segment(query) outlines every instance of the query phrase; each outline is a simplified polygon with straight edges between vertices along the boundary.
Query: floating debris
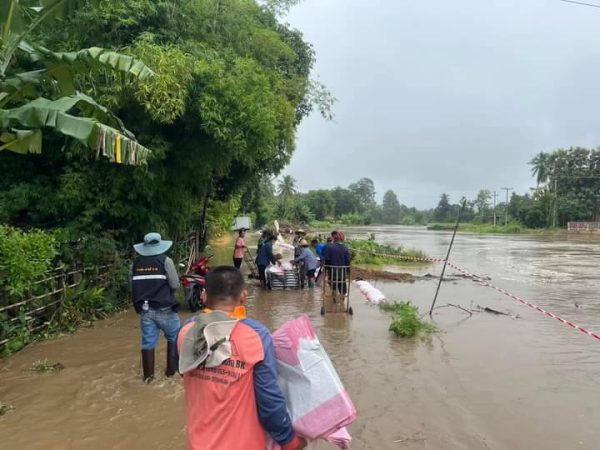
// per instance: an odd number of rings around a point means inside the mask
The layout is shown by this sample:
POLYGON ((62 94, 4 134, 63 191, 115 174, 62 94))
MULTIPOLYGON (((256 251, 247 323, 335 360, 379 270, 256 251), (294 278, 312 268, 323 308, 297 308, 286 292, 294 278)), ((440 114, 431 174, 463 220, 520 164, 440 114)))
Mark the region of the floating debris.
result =
POLYGON ((63 370, 64 366, 59 362, 52 362, 47 359, 39 360, 34 362, 29 370, 36 372, 57 372, 63 370))
POLYGON ((2 416, 9 412, 10 411, 15 409, 12 405, 1 402, 0 403, 0 416, 2 416))

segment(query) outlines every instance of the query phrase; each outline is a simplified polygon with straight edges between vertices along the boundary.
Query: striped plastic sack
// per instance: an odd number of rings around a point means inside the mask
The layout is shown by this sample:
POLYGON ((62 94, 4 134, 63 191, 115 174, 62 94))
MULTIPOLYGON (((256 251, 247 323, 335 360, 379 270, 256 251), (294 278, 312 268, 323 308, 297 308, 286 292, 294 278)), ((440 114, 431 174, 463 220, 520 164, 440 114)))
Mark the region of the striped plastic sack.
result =
MULTIPOLYGON (((307 315, 303 315, 295 319, 287 322, 273 334, 273 341, 278 361, 279 383, 286 400, 294 429, 300 435, 310 440, 321 439, 328 441, 342 449, 349 449, 351 438, 345 428, 356 419, 356 410, 331 361, 320 343, 307 315)), ((269 450, 278 449, 277 445, 271 442, 269 450)))

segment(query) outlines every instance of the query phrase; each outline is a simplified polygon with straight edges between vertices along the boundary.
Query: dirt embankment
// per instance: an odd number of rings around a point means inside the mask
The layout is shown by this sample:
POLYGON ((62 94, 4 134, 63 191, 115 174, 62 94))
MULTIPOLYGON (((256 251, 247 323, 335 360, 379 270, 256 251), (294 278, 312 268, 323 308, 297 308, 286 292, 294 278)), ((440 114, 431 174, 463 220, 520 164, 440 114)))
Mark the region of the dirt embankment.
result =
POLYGON ((392 281, 413 283, 417 278, 413 275, 409 273, 400 273, 380 270, 368 269, 357 267, 352 267, 352 278, 359 278, 367 280, 387 280, 392 281))

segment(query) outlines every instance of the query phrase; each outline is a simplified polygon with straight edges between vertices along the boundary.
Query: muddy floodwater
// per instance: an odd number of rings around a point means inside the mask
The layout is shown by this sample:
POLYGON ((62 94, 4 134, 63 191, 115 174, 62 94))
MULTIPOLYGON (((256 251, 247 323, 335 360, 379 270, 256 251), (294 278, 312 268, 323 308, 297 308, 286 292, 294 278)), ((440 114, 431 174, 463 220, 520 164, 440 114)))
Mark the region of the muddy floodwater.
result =
MULTIPOLYGON (((399 339, 387 332, 390 316, 366 304, 358 290, 351 293, 355 316, 336 315, 320 316, 320 291, 262 292, 252 286, 249 313, 273 329, 300 313, 308 314, 358 409, 359 417, 350 428, 354 449, 413 449, 596 450, 600 448, 600 342, 467 278, 443 282, 437 305, 458 304, 469 310, 481 306, 505 312, 511 316, 476 313, 470 318, 457 308, 440 308, 433 317, 440 331, 425 339, 399 339)), ((166 379, 160 375, 149 387, 140 381, 139 324, 134 312, 125 312, 77 333, 42 342, 0 362, 0 400, 16 408, 0 418, 0 449, 184 449, 184 403, 181 379, 166 379), (64 370, 54 374, 39 374, 28 371, 34 361, 45 358, 63 364, 64 370)), ((459 234, 451 258, 457 265, 481 276, 489 276, 494 284, 594 331, 600 331, 600 239, 589 235, 551 237, 459 234)), ((431 256, 444 256, 451 234, 404 227, 376 227, 348 230, 361 237, 372 231, 380 242, 422 249, 431 256)), ((409 283, 379 282, 375 284, 391 299, 410 299, 424 312, 431 303, 437 283, 435 279, 409 283)), ((441 273, 441 265, 390 268, 420 275, 441 273)), ((163 340, 157 358, 157 373, 164 371, 165 344, 163 340)), ((230 250, 217 255, 229 263, 230 250)))

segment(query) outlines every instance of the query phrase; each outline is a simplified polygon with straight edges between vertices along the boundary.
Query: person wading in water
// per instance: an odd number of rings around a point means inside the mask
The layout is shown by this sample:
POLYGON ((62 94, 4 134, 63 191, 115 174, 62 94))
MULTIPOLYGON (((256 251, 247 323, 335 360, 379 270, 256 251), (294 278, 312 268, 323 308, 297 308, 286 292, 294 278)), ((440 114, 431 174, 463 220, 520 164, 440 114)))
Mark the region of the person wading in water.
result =
POLYGON ((234 245, 233 263, 235 268, 240 269, 246 249, 245 240, 244 242, 245 234, 246 229, 240 229, 234 245))
POLYGON ((272 233, 268 233, 265 238, 264 242, 258 251, 257 259, 257 263, 260 281, 262 288, 267 288, 266 277, 266 269, 269 264, 276 264, 276 260, 273 254, 273 243, 276 238, 272 233))
POLYGON ((202 293, 207 309, 182 327, 177 342, 180 357, 179 370, 183 377, 187 409, 187 442, 189 450, 265 450, 267 432, 282 450, 300 450, 306 447, 306 441, 294 432, 287 409, 285 399, 277 382, 277 362, 271 335, 267 328, 258 321, 245 317, 245 305, 247 298, 243 277, 240 271, 230 266, 219 266, 206 275, 206 290, 202 293))
POLYGON ((134 245, 137 255, 130 269, 130 283, 135 311, 140 315, 142 342, 142 356, 143 378, 146 383, 150 383, 154 379, 155 351, 162 330, 167 340, 167 359, 165 375, 169 377, 175 374, 177 365, 176 346, 177 334, 180 328, 180 320, 178 315, 179 303, 175 296, 175 292, 180 287, 179 278, 173 260, 165 255, 172 245, 172 241, 162 240, 161 235, 157 233, 147 233, 144 238, 144 242, 134 245))

